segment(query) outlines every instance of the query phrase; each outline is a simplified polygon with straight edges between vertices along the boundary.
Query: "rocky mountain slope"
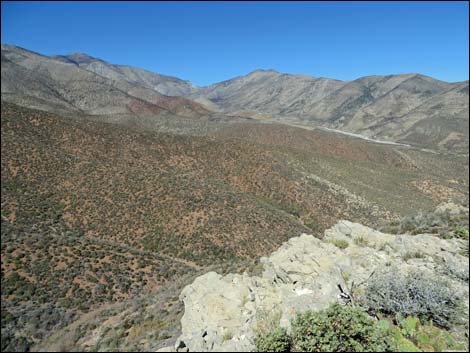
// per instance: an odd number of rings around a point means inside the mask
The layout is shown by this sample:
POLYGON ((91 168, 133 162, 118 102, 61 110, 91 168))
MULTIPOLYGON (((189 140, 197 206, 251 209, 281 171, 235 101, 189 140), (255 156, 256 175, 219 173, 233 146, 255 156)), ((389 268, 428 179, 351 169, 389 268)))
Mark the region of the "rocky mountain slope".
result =
POLYGON ((198 88, 190 82, 174 77, 163 75, 138 68, 125 65, 121 65, 111 64, 100 59, 92 57, 83 53, 74 53, 74 54, 59 56, 52 56, 53 59, 63 62, 75 65, 86 70, 93 72, 99 75, 115 81, 125 81, 154 90, 164 95, 171 96, 182 96, 187 95, 195 91, 198 88))
POLYGON ((448 83, 418 74, 411 74, 363 77, 353 81, 342 81, 298 75, 283 74, 273 70, 257 70, 250 74, 204 87, 188 96, 194 99, 200 96, 208 99, 227 112, 270 118, 286 122, 301 122, 308 125, 317 125, 365 135, 370 137, 462 152, 468 150, 468 134, 469 110, 468 81, 457 83, 448 83))
POLYGON ((443 82, 420 74, 406 74, 382 76, 367 76, 351 81, 342 81, 326 78, 286 74, 271 70, 257 70, 245 75, 204 87, 198 87, 187 81, 128 66, 111 64, 83 53, 48 57, 9 45, 2 45, 2 99, 29 107, 64 113, 68 110, 104 115, 175 115, 198 118, 211 116, 216 112, 284 123, 326 127, 359 134, 377 139, 399 142, 439 150, 468 154, 469 138, 469 81, 454 83, 443 82))
MULTIPOLYGON (((325 230, 346 218, 373 228, 399 220, 401 216, 431 210, 447 199, 468 205, 469 166, 468 154, 438 153, 403 145, 386 145, 320 129, 304 128, 308 118, 283 113, 293 96, 316 97, 316 108, 327 126, 331 107, 320 104, 335 96, 345 106, 367 86, 382 101, 380 110, 388 110, 396 87, 397 100, 410 107, 422 96, 420 79, 427 81, 430 100, 409 110, 400 106, 406 128, 393 138, 420 145, 426 132, 427 144, 457 152, 469 144, 459 119, 462 109, 461 96, 468 95, 468 83, 457 85, 412 76, 368 79, 351 85, 339 81, 258 71, 248 79, 238 78, 237 89, 226 83, 231 102, 251 98, 267 113, 247 112, 242 103, 233 110, 228 99, 212 97, 218 89, 198 88, 177 79, 112 64, 79 53, 64 57, 48 57, 16 47, 2 45, 1 164, 1 210, 2 350, 24 351, 30 349, 69 350, 154 350, 178 337, 184 305, 178 299, 179 292, 199 275, 212 271, 221 273, 257 270, 256 259, 272 252, 289 239, 305 232, 321 239, 325 230), (188 95, 204 104, 179 96, 166 96, 160 92, 188 95), (268 102, 261 92, 271 90, 268 102)), ((310 243, 330 253, 331 247, 319 240, 310 243)), ((458 240, 440 244, 450 253, 447 244, 460 246, 458 240)), ((446 222, 446 231, 453 232, 456 224, 446 222)), ((333 253, 349 260, 347 251, 333 253)), ((365 114, 356 121, 369 121, 365 114)), ((398 229, 407 231, 408 222, 398 229)))
POLYGON ((115 117, 126 116, 179 116, 197 118, 210 115, 209 111, 199 104, 182 97, 168 97, 135 81, 131 83, 127 78, 117 77, 106 77, 91 71, 81 68, 73 62, 45 56, 14 46, 2 45, 1 55, 2 75, 2 99, 11 102, 25 106, 61 113, 85 113, 91 115, 111 116, 115 117))

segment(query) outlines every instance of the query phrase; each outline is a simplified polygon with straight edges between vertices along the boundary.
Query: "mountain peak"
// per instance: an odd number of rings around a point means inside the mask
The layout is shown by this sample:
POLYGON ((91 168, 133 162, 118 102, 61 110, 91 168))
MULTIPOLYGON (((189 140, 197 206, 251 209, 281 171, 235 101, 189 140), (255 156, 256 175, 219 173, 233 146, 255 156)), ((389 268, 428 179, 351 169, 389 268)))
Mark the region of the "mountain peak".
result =
POLYGON ((248 75, 259 74, 280 74, 280 72, 276 70, 272 69, 256 69, 248 74, 248 75))
POLYGON ((64 56, 59 56, 59 57, 65 58, 77 64, 86 64, 94 62, 106 62, 102 60, 91 56, 85 53, 80 52, 76 52, 76 53, 69 54, 64 56))
POLYGON ((11 52, 18 54, 29 55, 34 54, 32 55, 44 56, 44 55, 34 51, 20 47, 20 46, 9 44, 1 44, 1 49, 2 51, 11 52))

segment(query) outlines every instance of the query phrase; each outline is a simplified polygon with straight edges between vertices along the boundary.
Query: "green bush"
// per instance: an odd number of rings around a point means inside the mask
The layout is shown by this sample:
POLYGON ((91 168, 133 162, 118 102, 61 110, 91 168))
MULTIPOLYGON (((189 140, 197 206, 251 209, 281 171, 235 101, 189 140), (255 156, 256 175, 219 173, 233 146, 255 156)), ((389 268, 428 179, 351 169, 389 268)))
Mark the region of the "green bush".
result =
POLYGON ((349 245, 349 243, 345 240, 337 239, 333 239, 329 242, 331 243, 337 247, 341 249, 344 249, 348 247, 349 245))
POLYGON ((454 236, 461 239, 468 240, 469 238, 469 227, 467 226, 457 226, 454 231, 454 236))
POLYGON ((311 217, 304 219, 304 225, 309 228, 315 233, 320 233, 321 231, 321 226, 320 226, 318 221, 315 219, 311 217))
POLYGON ((430 323, 421 323, 418 317, 408 317, 406 318, 398 317, 396 325, 386 320, 382 320, 378 323, 387 330, 394 343, 396 350, 402 352, 436 351, 436 352, 453 350, 466 351, 466 344, 463 342, 457 342, 449 332, 434 326, 430 323))
POLYGON ((278 327, 273 330, 264 334, 258 333, 255 340, 256 351, 261 352, 286 352, 290 351, 291 340, 285 329, 280 327, 278 327))
POLYGON ((318 312, 309 311, 304 313, 298 314, 292 322, 292 343, 294 351, 319 351, 342 352, 369 352, 392 351, 392 345, 385 330, 376 324, 363 309, 359 308, 343 306, 335 303, 325 310, 318 312))

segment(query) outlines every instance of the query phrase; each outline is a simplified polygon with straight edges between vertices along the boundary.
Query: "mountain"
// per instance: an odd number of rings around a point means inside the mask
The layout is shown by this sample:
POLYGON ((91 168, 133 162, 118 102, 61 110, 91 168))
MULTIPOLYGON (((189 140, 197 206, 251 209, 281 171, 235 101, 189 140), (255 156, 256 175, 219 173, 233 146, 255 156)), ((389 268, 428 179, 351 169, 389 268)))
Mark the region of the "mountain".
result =
POLYGON ((2 95, 3 99, 26 106, 64 113, 70 110, 83 112, 88 114, 114 116, 111 121, 128 121, 130 116, 180 116, 192 118, 205 118, 237 115, 262 120, 315 127, 319 126, 362 135, 370 138, 409 144, 432 149, 460 153, 468 153, 469 139, 469 81, 454 83, 443 82, 420 74, 407 74, 380 76, 367 76, 351 81, 343 81, 326 78, 317 78, 305 75, 290 75, 271 70, 257 70, 245 75, 204 87, 199 87, 187 81, 129 66, 115 65, 82 53, 49 57, 9 45, 2 45, 2 95))
POLYGON ((112 80, 124 81, 151 89, 168 96, 180 96, 187 95, 195 91, 198 88, 188 81, 184 81, 174 77, 162 75, 138 68, 122 65, 111 64, 83 53, 75 53, 70 55, 58 56, 52 56, 53 59, 66 63, 72 64, 112 80))
POLYGON ((333 80, 300 75, 292 75, 282 74, 274 70, 257 70, 246 75, 201 88, 195 93, 189 96, 194 97, 202 96, 210 100, 215 103, 226 111, 252 110, 258 112, 277 115, 282 114, 287 107, 298 104, 302 106, 306 102, 316 102, 327 96, 331 93, 344 86, 344 82, 333 80))
POLYGON ((89 70, 80 68, 77 64, 52 57, 45 56, 17 47, 2 44, 2 99, 34 108, 38 108, 54 112, 79 112, 94 115, 100 115, 115 116, 119 115, 144 116, 158 115, 167 116, 179 116, 197 118, 210 115, 210 111, 201 105, 182 97, 169 97, 137 83, 132 83, 127 80, 107 78, 89 70))
POLYGON ((313 126, 321 126, 364 135, 369 137, 459 152, 467 152, 468 148, 469 106, 468 81, 457 83, 448 83, 417 74, 378 76, 366 76, 353 81, 343 81, 299 75, 284 74, 273 70, 257 70, 250 74, 204 87, 188 96, 193 99, 204 97, 220 107, 225 112, 260 116, 264 119, 270 118, 280 122, 290 123, 295 122, 313 126))

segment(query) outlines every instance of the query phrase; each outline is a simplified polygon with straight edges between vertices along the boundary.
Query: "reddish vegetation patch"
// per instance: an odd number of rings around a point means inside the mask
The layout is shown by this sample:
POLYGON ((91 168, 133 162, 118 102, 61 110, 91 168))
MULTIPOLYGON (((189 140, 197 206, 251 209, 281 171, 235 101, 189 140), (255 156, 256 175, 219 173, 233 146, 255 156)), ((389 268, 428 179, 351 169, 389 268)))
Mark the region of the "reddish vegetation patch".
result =
POLYGON ((163 109, 157 106, 141 100, 133 99, 127 106, 130 111, 131 112, 135 114, 142 115, 155 115, 160 114, 163 110, 163 109))
POLYGON ((189 115, 193 118, 196 114, 197 117, 210 114, 208 110, 200 104, 185 98, 181 97, 176 97, 162 96, 156 98, 152 100, 152 103, 165 109, 175 113, 179 115, 185 116, 189 115))
POLYGON ((219 132, 215 135, 226 137, 245 139, 256 143, 314 152, 320 154, 331 157, 335 156, 343 158, 348 161, 366 161, 389 164, 397 167, 412 168, 412 166, 398 154, 394 152, 391 148, 379 145, 372 148, 370 143, 341 136, 319 130, 310 130, 277 124, 234 124, 229 128, 219 132))
POLYGON ((137 115, 157 115, 161 113, 167 112, 186 117, 197 118, 208 115, 211 113, 201 105, 188 99, 181 97, 171 97, 162 95, 151 98, 147 101, 137 99, 133 99, 126 105, 129 111, 137 115))

